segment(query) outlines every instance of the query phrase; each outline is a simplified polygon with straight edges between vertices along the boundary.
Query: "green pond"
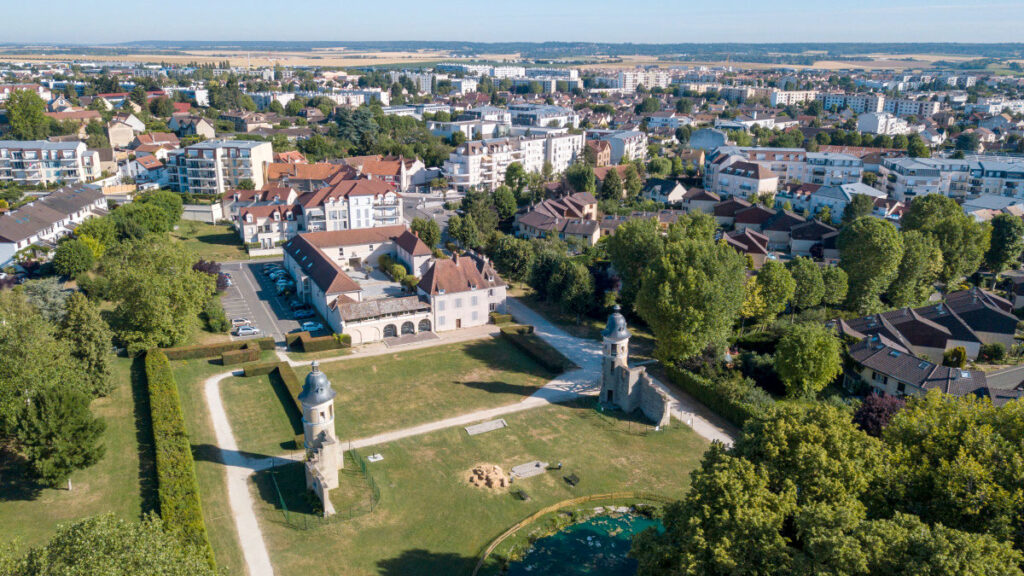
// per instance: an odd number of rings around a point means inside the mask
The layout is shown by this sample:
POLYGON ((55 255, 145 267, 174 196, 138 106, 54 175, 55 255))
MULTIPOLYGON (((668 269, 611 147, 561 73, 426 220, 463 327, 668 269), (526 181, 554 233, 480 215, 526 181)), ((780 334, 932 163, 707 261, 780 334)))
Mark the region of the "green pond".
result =
POLYGON ((520 561, 510 564, 507 576, 557 575, 562 576, 587 575, 616 576, 633 576, 637 570, 637 562, 627 557, 634 535, 654 526, 663 531, 660 520, 654 520, 632 515, 623 514, 610 516, 598 516, 583 522, 572 525, 553 535, 537 540, 520 561))

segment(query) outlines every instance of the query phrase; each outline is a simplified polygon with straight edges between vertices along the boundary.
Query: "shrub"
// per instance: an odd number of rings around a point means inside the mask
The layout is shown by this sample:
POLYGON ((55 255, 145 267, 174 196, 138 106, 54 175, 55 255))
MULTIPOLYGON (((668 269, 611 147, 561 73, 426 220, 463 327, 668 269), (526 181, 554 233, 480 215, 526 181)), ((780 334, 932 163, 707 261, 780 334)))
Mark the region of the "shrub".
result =
POLYGON ((993 363, 999 363, 1005 360, 1007 351, 1005 344, 996 341, 995 343, 982 345, 980 348, 980 356, 984 359, 993 363))
POLYGON ((574 364, 560 352, 535 334, 533 326, 525 325, 513 325, 501 327, 501 336, 536 361, 550 372, 559 373, 575 368, 574 364))
POLYGON ((943 357, 943 365, 958 368, 963 368, 966 364, 967 356, 965 348, 961 346, 959 346, 944 352, 943 357))
POLYGON ((394 262, 389 254, 382 254, 378 259, 377 265, 378 269, 386 271, 390 271, 391 268, 394 262))
POLYGON ((268 337, 244 341, 236 341, 197 346, 163 349, 162 352, 166 355, 169 360, 179 360, 217 357, 228 351, 239 350, 253 342, 261 350, 273 350, 275 346, 274 338, 268 337))
POLYGON ((672 382, 738 427, 742 427, 749 418, 764 414, 773 408, 774 402, 771 396, 748 379, 738 376, 711 379, 703 377, 684 369, 673 367, 666 367, 666 372, 672 382))
POLYGON ((215 333, 224 333, 230 331, 231 325, 220 303, 219 298, 213 297, 205 304, 202 316, 208 331, 215 333))
POLYGON ((76 283, 79 287, 91 301, 96 302, 106 300, 108 296, 110 285, 109 280, 103 276, 90 277, 86 272, 85 274, 79 274, 76 278, 76 283))
POLYGON ((176 383, 173 377, 168 357, 159 349, 148 351, 145 358, 145 369, 149 394, 152 428, 155 447, 159 506, 160 514, 167 530, 187 546, 196 548, 206 557, 211 566, 215 568, 214 558, 205 527, 190 441, 186 430, 176 383))
POLYGON ((346 334, 335 334, 319 337, 311 337, 308 331, 286 334, 286 342, 289 348, 293 348, 300 349, 304 352, 314 352, 345 348, 351 346, 351 336, 346 334))
POLYGON ((872 394, 866 397, 854 414, 853 422, 871 436, 880 437, 883 430, 897 413, 905 407, 906 402, 901 398, 889 395, 883 396, 876 394, 872 394))
POLYGON ((397 263, 393 263, 390 268, 390 274, 395 281, 401 282, 406 277, 408 273, 404 265, 397 263))
POLYGON ((510 314, 501 314, 497 312, 490 312, 490 318, 493 323, 497 325, 502 325, 511 323, 514 320, 510 314))
POLYGON ((402 286, 407 290, 411 292, 415 290, 420 280, 419 278, 411 274, 407 274, 401 281, 402 286))
POLYGON ((258 361, 260 357, 260 349, 258 345, 250 341, 242 349, 229 351, 222 353, 221 357, 222 365, 227 366, 258 361))
POLYGON ((301 413, 301 404, 298 400, 298 396, 301 392, 302 388, 302 383, 292 367, 287 362, 271 362, 260 364, 250 364, 245 367, 243 372, 245 377, 249 377, 263 375, 269 375, 277 372, 282 381, 289 392, 292 399, 301 413))

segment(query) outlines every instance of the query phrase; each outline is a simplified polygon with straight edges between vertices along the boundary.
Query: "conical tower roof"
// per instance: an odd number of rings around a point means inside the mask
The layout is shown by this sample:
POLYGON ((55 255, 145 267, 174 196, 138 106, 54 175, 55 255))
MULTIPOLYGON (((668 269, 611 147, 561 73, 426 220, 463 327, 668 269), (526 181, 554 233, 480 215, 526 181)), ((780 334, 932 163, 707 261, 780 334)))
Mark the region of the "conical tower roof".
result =
POLYGON ((601 333, 605 340, 620 341, 630 338, 631 335, 624 317, 621 313, 621 308, 617 303, 613 309, 612 313, 609 317, 606 328, 601 333))
POLYGON ((320 371, 318 362, 314 361, 311 365, 311 371, 307 376, 303 388, 298 397, 299 401, 304 404, 317 405, 333 400, 336 394, 332 387, 330 382, 324 373, 320 371))

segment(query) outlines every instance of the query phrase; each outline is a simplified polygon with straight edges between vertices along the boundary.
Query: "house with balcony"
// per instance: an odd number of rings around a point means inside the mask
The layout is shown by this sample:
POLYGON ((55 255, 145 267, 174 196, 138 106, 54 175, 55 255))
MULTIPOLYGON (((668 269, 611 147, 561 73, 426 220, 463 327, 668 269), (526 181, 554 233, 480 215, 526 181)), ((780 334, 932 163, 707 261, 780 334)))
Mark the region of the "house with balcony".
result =
POLYGON ((89 150, 84 142, 77 141, 67 142, 41 141, 0 141, 0 183, 12 183, 30 186, 38 186, 59 183, 81 183, 98 179, 101 174, 99 154, 95 151, 89 150))
POLYGON ((340 172, 329 181, 328 185, 315 191, 303 194, 295 201, 302 206, 304 232, 331 231, 396 226, 403 223, 403 204, 393 185, 382 180, 350 179, 340 172))
POLYGON ((265 166, 271 162, 273 157, 272 146, 270 142, 223 140, 210 140, 170 152, 167 159, 168 184, 172 190, 185 193, 219 195, 230 189, 238 189, 243 182, 251 182, 255 189, 262 188, 266 182, 265 166))

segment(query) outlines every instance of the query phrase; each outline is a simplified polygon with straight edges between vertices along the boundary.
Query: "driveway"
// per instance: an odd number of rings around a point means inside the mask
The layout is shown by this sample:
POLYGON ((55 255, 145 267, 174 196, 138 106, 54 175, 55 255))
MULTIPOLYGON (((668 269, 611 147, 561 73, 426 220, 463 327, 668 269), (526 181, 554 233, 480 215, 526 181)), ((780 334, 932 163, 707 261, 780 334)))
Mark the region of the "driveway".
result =
MULTIPOLYGON (((260 273, 264 264, 275 262, 280 264, 281 260, 249 261, 222 263, 222 271, 232 274, 233 285, 222 296, 222 304, 229 318, 246 317, 266 335, 273 337, 277 343, 283 343, 287 333, 298 330, 301 321, 295 319, 289 306, 290 297, 277 297, 274 282, 260 273)), ((319 321, 315 317, 310 320, 319 321)))

